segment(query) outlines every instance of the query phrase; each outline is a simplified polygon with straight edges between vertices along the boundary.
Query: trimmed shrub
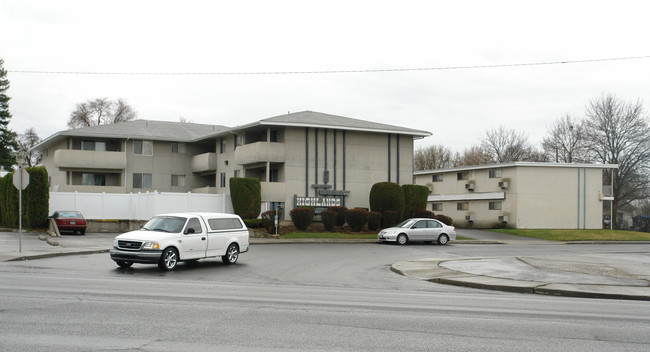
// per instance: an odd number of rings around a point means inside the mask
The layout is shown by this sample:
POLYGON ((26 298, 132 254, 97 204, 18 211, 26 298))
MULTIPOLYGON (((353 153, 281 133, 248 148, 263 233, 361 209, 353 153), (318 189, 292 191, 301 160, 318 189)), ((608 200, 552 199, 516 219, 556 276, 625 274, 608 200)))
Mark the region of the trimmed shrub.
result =
POLYGON ((453 220, 451 217, 440 214, 436 214, 438 215, 435 215, 434 219, 438 220, 449 226, 452 226, 453 224, 453 220))
POLYGON ((306 230, 309 225, 313 222, 314 212, 314 207, 299 207, 291 210, 290 212, 290 216, 293 223, 296 228, 303 231, 306 230))
POLYGON ((418 185, 408 184, 402 186, 404 193, 405 204, 404 205, 403 219, 415 217, 415 212, 421 210, 425 210, 429 193, 429 188, 422 185, 418 185))
POLYGON ((243 219, 244 222, 247 228, 262 228, 263 226, 263 224, 262 219, 243 219))
POLYGON ((281 210, 280 212, 279 212, 275 210, 270 210, 261 214, 262 227, 270 234, 274 234, 275 232, 275 218, 276 212, 278 212, 278 216, 279 218, 282 214, 281 210))
POLYGON ((23 225, 35 228, 46 228, 48 224, 49 200, 49 194, 48 175, 45 167, 33 167, 25 169, 29 174, 29 184, 23 192, 23 225))
POLYGON ((369 212, 367 219, 368 219, 367 224, 368 222, 368 230, 374 231, 378 230, 381 223, 381 213, 377 212, 369 212))
POLYGON ((416 210, 413 216, 413 217, 420 218, 429 218, 434 219, 435 217, 435 216, 434 212, 426 210, 416 210))
MULTIPOLYGON (((18 197, 19 199, 18 191, 13 184, 13 176, 14 172, 6 174, 1 180, 0 185, 0 203, 1 201, 0 209, 2 213, 2 217, 3 225, 8 227, 17 228, 18 226, 18 197)), ((23 199, 23 204, 25 200, 23 199)))
POLYGON ((397 211, 393 210, 385 210, 382 215, 382 228, 386 228, 395 226, 396 225, 400 222, 401 218, 401 213, 397 211))
POLYGON ((327 210, 322 211, 320 214, 325 230, 331 232, 333 231, 338 219, 338 214, 336 211, 327 209, 327 210))
MULTIPOLYGON (((386 216, 386 211, 392 211, 397 213, 397 221, 401 220, 401 218, 404 212, 404 190, 398 184, 390 182, 381 182, 373 185, 370 192, 369 198, 370 210, 380 212, 382 215, 381 220, 383 228, 390 227, 386 225, 389 224, 394 217, 393 215, 386 216)), ((396 224, 398 222, 392 222, 392 224, 396 224)))
POLYGON ((352 231, 356 232, 360 232, 366 224, 367 222, 369 212, 367 210, 360 208, 354 208, 356 209, 346 210, 345 214, 347 222, 349 225, 352 231))
POLYGON ((261 211, 261 187, 260 180, 256 178, 230 178, 229 185, 232 203, 234 212, 242 218, 245 219, 252 219, 257 218, 261 211))
POLYGON ((344 225, 346 220, 345 216, 345 212, 348 208, 341 206, 336 206, 332 207, 328 207, 327 210, 329 210, 333 211, 337 213, 336 226, 342 226, 344 225))

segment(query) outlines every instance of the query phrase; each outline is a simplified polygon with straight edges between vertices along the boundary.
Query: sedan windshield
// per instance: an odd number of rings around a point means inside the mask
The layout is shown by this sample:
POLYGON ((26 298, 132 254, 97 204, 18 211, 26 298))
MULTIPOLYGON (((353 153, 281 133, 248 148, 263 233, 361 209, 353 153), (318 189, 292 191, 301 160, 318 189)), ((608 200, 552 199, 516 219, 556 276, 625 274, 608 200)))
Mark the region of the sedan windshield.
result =
POLYGON ((409 228, 417 221, 412 219, 407 219, 397 225, 396 226, 396 227, 405 228, 409 228))
POLYGON ((187 219, 183 217, 167 216, 156 216, 147 222, 142 228, 142 230, 155 231, 167 232, 172 233, 180 233, 184 226, 187 219))

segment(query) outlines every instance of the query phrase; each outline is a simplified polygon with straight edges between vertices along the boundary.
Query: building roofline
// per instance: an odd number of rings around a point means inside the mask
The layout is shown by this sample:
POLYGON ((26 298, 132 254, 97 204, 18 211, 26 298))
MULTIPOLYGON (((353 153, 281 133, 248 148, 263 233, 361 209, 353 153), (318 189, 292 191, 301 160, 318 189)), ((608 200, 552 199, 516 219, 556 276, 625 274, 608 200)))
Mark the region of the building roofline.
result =
POLYGON ((449 168, 429 170, 415 171, 413 176, 451 172, 491 169, 499 168, 522 167, 538 167, 561 168, 585 168, 608 169, 618 169, 618 164, 596 164, 574 163, 537 162, 512 162, 510 163, 491 164, 485 165, 469 166, 449 168))

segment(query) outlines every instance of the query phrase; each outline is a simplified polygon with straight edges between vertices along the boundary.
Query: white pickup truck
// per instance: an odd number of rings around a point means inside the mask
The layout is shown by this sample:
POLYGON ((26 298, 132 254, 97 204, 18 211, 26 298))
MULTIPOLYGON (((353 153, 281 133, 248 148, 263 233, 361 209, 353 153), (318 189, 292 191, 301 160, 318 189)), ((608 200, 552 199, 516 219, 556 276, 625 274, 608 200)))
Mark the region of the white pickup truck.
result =
POLYGON ((166 271, 173 270, 179 261, 192 261, 207 258, 220 256, 225 264, 233 264, 237 261, 239 254, 248 251, 249 243, 249 232, 241 218, 237 215, 217 213, 174 213, 157 215, 150 220, 139 230, 122 234, 116 237, 109 256, 121 267, 129 267, 134 263, 157 264, 161 269, 166 271))

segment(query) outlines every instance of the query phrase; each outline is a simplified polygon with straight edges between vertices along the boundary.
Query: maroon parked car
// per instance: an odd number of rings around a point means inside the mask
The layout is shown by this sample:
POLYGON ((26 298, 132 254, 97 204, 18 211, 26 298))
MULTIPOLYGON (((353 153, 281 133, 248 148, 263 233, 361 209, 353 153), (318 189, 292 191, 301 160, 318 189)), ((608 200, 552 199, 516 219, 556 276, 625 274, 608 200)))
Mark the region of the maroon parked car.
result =
POLYGON ((49 217, 54 219, 58 227, 59 231, 66 231, 79 232, 80 235, 84 235, 86 230, 87 225, 86 221, 80 212, 76 211, 55 211, 53 215, 49 217))

